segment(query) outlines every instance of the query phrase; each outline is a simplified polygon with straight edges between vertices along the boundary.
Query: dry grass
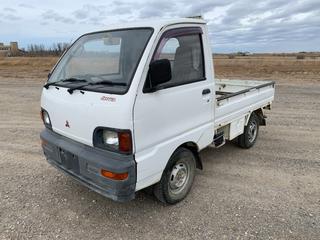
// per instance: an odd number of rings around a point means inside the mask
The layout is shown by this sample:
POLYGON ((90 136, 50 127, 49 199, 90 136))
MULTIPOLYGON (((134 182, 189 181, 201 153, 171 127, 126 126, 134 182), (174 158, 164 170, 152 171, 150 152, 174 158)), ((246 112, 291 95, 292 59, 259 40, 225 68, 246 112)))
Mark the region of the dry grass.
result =
POLYGON ((57 57, 8 57, 4 58, 0 58, 0 78, 21 78, 26 80, 26 78, 31 79, 39 78, 45 80, 47 75, 58 59, 57 57))
MULTIPOLYGON (((302 59, 297 59, 296 55, 280 56, 274 56, 266 54, 255 56, 237 57, 230 59, 226 56, 218 55, 214 57, 215 73, 217 78, 223 78, 272 79, 276 80, 280 83, 286 82, 295 83, 320 83, 320 58, 318 57, 313 58, 309 57, 302 59)), ((58 59, 57 57, 14 57, 10 58, 0 58, 0 78, 16 78, 25 79, 27 75, 27 79, 40 79, 44 82, 48 73, 58 59)))
POLYGON ((56 57, 6 57, 4 58, 0 58, 0 66, 6 66, 10 67, 19 66, 28 66, 33 67, 41 65, 42 66, 52 67, 52 65, 56 62, 58 58, 56 57))
POLYGON ((243 57, 237 57, 233 59, 230 59, 226 57, 215 57, 214 61, 215 67, 215 73, 218 78, 234 78, 267 79, 273 79, 282 82, 300 83, 301 81, 306 82, 320 83, 320 58, 313 59, 309 58, 299 60, 294 56, 289 56, 285 57, 281 56, 270 56, 266 55, 257 57, 253 56, 243 57))

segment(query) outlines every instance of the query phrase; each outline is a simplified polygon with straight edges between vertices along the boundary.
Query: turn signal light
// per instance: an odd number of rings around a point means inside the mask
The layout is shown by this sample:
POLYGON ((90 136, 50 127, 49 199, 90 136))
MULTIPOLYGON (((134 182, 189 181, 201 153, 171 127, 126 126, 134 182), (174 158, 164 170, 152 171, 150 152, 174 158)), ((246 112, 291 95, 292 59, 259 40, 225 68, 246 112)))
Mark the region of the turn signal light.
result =
POLYGON ((42 148, 43 147, 46 146, 48 142, 42 139, 40 139, 41 143, 42 148))
POLYGON ((119 148, 120 152, 129 153, 132 151, 132 140, 130 132, 120 132, 118 133, 119 143, 119 148))
POLYGON ((47 111, 43 109, 41 109, 40 114, 42 120, 44 124, 47 128, 52 129, 51 121, 49 115, 47 111))
POLYGON ((101 175, 104 177, 114 180, 124 180, 128 178, 128 173, 115 173, 102 169, 101 170, 101 175))

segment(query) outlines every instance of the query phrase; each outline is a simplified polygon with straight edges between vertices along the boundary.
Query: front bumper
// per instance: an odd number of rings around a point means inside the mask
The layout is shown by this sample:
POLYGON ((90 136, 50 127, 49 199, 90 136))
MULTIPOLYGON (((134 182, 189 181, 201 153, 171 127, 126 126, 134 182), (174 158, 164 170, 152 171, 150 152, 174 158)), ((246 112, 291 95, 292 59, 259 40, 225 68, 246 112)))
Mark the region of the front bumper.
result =
POLYGON ((124 155, 88 146, 65 137, 47 129, 46 129, 41 132, 40 137, 42 140, 42 147, 48 162, 65 173, 71 176, 87 187, 103 195, 116 201, 123 202, 133 199, 135 195, 136 179, 136 163, 133 155, 124 155), (114 180, 108 179, 100 175, 100 170, 103 169, 113 172, 120 173, 128 172, 128 178, 125 180, 114 180))

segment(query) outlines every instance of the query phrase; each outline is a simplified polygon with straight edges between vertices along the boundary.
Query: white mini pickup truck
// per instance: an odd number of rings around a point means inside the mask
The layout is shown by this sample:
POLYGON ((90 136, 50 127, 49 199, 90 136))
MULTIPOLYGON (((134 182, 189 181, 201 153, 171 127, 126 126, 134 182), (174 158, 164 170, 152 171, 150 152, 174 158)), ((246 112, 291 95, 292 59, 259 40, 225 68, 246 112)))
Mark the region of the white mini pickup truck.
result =
POLYGON ((48 81, 44 86, 41 99, 41 114, 45 127, 41 134, 42 147, 48 162, 96 192, 117 201, 127 201, 133 199, 136 191, 149 187, 160 201, 173 204, 185 198, 191 188, 197 168, 202 170, 202 163, 198 152, 207 147, 220 147, 228 140, 234 140, 241 148, 251 148, 256 141, 260 125, 266 125, 264 110, 269 109, 274 98, 274 81, 227 80, 214 78, 212 55, 206 24, 204 20, 187 18, 173 20, 149 21, 125 24, 97 32, 89 33, 79 37, 63 55, 49 75, 48 81))

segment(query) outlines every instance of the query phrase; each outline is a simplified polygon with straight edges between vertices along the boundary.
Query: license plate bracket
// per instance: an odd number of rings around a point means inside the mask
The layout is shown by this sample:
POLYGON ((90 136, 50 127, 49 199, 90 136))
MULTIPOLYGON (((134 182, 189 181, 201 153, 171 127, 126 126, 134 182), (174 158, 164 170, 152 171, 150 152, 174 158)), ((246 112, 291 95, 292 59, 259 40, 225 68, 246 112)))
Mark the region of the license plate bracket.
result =
POLYGON ((68 170, 72 171, 76 173, 79 173, 79 161, 77 156, 72 153, 61 148, 60 147, 59 152, 61 165, 68 170))

